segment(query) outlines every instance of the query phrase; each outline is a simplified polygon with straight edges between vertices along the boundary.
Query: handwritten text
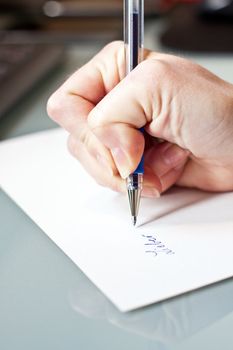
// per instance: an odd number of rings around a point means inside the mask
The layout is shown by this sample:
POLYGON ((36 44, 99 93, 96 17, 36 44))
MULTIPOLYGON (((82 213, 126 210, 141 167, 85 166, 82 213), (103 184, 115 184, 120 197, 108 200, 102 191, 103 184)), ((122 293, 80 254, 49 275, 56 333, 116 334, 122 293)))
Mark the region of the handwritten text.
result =
POLYGON ((152 255, 157 256, 160 254, 170 255, 174 255, 175 253, 175 252, 165 246, 161 241, 157 240, 154 236, 150 235, 142 235, 142 236, 145 240, 144 247, 145 245, 145 252, 152 255))

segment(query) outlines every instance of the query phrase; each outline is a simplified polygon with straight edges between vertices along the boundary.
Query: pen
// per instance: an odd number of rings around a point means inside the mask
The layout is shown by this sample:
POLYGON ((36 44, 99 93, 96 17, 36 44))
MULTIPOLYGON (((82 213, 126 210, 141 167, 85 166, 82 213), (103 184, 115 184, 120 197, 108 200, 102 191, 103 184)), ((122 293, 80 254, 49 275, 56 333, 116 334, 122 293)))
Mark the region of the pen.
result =
MULTIPOLYGON (((144 0, 124 0, 124 36, 125 48, 126 70, 126 74, 129 74, 143 59, 143 50, 144 28, 144 0)), ((141 161, 136 170, 127 178, 126 183, 129 201, 132 220, 133 225, 136 225, 139 208, 142 189, 143 184, 144 164, 144 160, 142 156, 141 161)), ((143 132, 143 129, 140 130, 143 132)))

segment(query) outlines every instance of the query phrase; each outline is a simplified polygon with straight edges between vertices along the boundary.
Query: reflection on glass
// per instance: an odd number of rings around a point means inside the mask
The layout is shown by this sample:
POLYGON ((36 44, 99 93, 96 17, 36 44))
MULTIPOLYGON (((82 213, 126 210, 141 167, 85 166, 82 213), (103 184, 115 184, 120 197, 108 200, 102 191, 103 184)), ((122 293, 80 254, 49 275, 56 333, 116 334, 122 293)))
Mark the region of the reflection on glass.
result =
POLYGON ((96 319, 106 319, 109 323, 128 331, 156 341, 160 349, 167 349, 171 346, 191 336, 209 326, 232 312, 233 308, 233 280, 229 280, 177 297, 146 308, 127 313, 122 313, 116 309, 96 287, 82 274, 78 286, 69 292, 69 301, 73 309, 86 317, 96 319))

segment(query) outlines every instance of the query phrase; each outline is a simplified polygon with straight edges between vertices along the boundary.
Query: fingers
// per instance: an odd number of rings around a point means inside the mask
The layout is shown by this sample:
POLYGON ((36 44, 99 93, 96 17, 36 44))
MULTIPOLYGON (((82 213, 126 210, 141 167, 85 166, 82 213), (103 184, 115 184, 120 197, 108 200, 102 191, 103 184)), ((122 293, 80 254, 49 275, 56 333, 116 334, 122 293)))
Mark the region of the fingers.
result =
POLYGON ((150 168, 151 172, 156 175, 160 183, 160 193, 164 192, 172 186, 177 183, 181 176, 184 170, 186 165, 189 158, 189 152, 180 148, 176 145, 166 142, 164 142, 154 146, 147 151, 145 155, 145 162, 146 166, 150 168))
MULTIPOLYGON (((110 152, 96 137, 91 131, 87 122, 87 116, 93 108, 124 76, 124 46, 122 42, 115 42, 108 45, 89 62, 70 77, 51 97, 48 102, 48 113, 51 118, 61 126, 71 133, 76 142, 71 143, 73 145, 70 149, 74 149, 74 144, 78 145, 72 153, 81 158, 81 162, 85 167, 89 169, 98 182, 101 182, 97 172, 93 171, 94 165, 102 163, 106 165, 113 174, 119 174, 114 163, 110 152), (80 154, 79 149, 82 149, 85 157, 80 154), (91 160, 95 163, 91 166, 91 160)), ((106 180, 103 174, 103 181, 106 185, 110 182, 106 180)))
POLYGON ((202 189, 200 190, 220 192, 232 191, 233 186, 232 169, 232 165, 225 167, 219 164, 212 164, 209 162, 202 162, 194 157, 192 157, 192 160, 188 163, 178 181, 177 184, 181 186, 202 189))
POLYGON ((122 178, 124 179, 137 168, 143 153, 145 141, 143 136, 141 132, 131 127, 121 123, 107 126, 104 126, 92 131, 98 136, 98 140, 109 150, 111 154, 115 164, 122 178))
POLYGON ((144 126, 151 119, 152 113, 152 99, 150 87, 145 82, 145 74, 147 65, 142 65, 139 67, 122 81, 107 95, 101 100, 95 108, 93 108, 88 117, 88 124, 92 131, 111 153, 119 172, 124 179, 137 168, 143 153, 145 145, 144 136, 137 130, 144 126))
MULTIPOLYGON (((159 197, 161 193, 165 191, 176 183, 180 179, 188 159, 188 152, 180 150, 177 146, 164 142, 163 144, 159 144, 148 151, 145 156, 145 170, 142 195, 145 197, 159 197)), ((90 153, 81 141, 80 143, 75 137, 70 136, 68 142, 68 147, 72 155, 79 160, 82 165, 86 170, 97 182, 99 184, 103 186, 108 187, 115 191, 124 193, 126 190, 126 184, 115 168, 113 167, 108 159, 102 156, 103 152, 90 153)))
POLYGON ((69 147, 72 153, 99 183, 119 191, 125 191, 124 179, 137 168, 143 153, 145 153, 145 171, 143 195, 156 197, 174 184, 210 190, 228 190, 233 188, 231 167, 232 161, 232 88, 225 83, 202 68, 183 59, 167 55, 146 52, 147 59, 136 68, 125 78, 124 47, 123 42, 116 42, 107 46, 88 63, 71 76, 48 101, 48 113, 52 119, 68 131, 72 135, 69 142, 69 147), (154 144, 153 136, 168 141, 162 144, 154 144), (139 129, 143 127, 147 133, 146 141, 139 129), (189 162, 189 152, 183 149, 190 149, 192 156, 189 162), (201 117, 201 124, 197 121, 201 117))
MULTIPOLYGON (((97 183, 103 186, 108 187, 115 191, 124 193, 126 190, 126 183, 121 177, 117 171, 112 167, 110 162, 98 154, 90 154, 84 144, 80 142, 74 137, 70 136, 68 140, 68 147, 70 152, 82 165, 89 174, 95 179, 97 183)), ((149 168, 145 175, 143 187, 143 195, 149 197, 159 197, 161 188, 160 182, 156 175, 149 168)))
POLYGON ((91 112, 88 117, 88 121, 92 129, 105 126, 116 123, 124 123, 138 129, 151 121, 154 111, 154 105, 157 101, 154 100, 153 90, 156 86, 151 80, 152 69, 155 70, 156 64, 151 62, 153 60, 148 60, 143 62, 137 67, 123 80, 101 100, 95 108, 91 112))
POLYGON ((167 142, 157 144, 148 150, 145 156, 145 162, 149 165, 155 174, 160 177, 164 176, 169 171, 175 168, 180 167, 186 162, 189 156, 189 151, 182 149, 178 146, 167 142))
MULTIPOLYGON (((86 121, 87 117, 90 112, 125 76, 125 65, 124 44, 120 40, 109 44, 105 47, 91 60, 85 65, 76 71, 49 99, 47 106, 48 115, 57 123, 68 131, 74 133, 79 129, 79 123, 86 121)), ((145 50, 144 54, 145 58, 151 54, 150 50, 145 50)))
POLYGON ((167 66, 159 60, 149 59, 141 64, 113 89, 108 95, 104 97, 90 113, 88 117, 88 123, 92 131, 111 153, 120 174, 125 178, 136 169, 142 156, 145 144, 144 139, 138 129, 146 125, 147 127, 151 122, 153 117, 160 114, 161 107, 161 88, 162 74, 167 66))
POLYGON ((49 116, 57 123, 68 131, 77 134, 86 120, 88 115, 95 105, 111 90, 115 87, 124 76, 124 46, 122 42, 115 42, 108 45, 101 51, 89 62, 72 75, 50 98, 48 102, 47 108, 49 116))
MULTIPOLYGON (((137 168, 145 148, 145 140, 142 134, 138 129, 152 121, 154 115, 159 115, 161 107, 161 88, 157 81, 163 81, 164 65, 160 60, 150 59, 140 65, 124 79, 124 51, 123 44, 119 42, 107 46, 87 64, 70 77, 63 85, 50 99, 48 103, 48 113, 53 119, 70 133, 69 148, 71 152, 82 164, 98 183, 118 191, 125 191, 125 184, 124 179, 137 168)), ((179 149, 174 150, 173 160, 167 163, 165 161, 166 157, 162 155, 166 147, 159 147, 150 149, 150 158, 148 153, 145 167, 144 188, 143 193, 147 196, 157 196, 176 182, 183 170, 185 155, 181 165, 179 149)))
POLYGON ((68 148, 71 154, 78 160, 89 174, 94 178, 96 182, 102 186, 108 187, 115 191, 120 192, 125 192, 125 181, 122 180, 117 171, 114 171, 114 169, 111 165, 111 162, 104 157, 103 157, 102 153, 94 155, 89 152, 83 143, 78 141, 74 136, 70 136, 68 140, 68 148))

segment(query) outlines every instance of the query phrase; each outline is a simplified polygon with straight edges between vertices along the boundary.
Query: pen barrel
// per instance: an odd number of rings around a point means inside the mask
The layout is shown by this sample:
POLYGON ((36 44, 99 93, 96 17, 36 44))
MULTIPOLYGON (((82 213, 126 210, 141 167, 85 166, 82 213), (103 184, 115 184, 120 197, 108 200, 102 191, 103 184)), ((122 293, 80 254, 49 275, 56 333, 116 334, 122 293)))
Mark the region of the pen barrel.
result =
POLYGON ((143 59, 144 34, 144 0, 124 0, 124 35, 125 49, 126 71, 126 75, 130 73, 143 59))

